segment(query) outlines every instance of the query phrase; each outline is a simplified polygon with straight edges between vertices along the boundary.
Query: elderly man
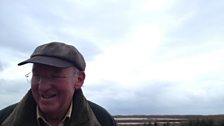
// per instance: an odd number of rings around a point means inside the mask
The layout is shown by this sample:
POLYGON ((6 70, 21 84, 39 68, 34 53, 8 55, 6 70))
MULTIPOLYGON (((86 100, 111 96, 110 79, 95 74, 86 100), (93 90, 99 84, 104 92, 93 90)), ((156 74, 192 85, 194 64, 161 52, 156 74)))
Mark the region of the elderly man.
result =
POLYGON ((5 108, 0 111, 0 124, 3 126, 117 126, 113 118, 105 109, 94 103, 87 100, 83 94, 81 88, 84 82, 85 78, 85 70, 86 64, 84 59, 82 55, 74 46, 59 42, 52 42, 42 45, 38 46, 34 51, 30 58, 18 64, 19 65, 23 65, 29 63, 33 63, 31 85, 31 89, 23 98, 20 102, 5 108))

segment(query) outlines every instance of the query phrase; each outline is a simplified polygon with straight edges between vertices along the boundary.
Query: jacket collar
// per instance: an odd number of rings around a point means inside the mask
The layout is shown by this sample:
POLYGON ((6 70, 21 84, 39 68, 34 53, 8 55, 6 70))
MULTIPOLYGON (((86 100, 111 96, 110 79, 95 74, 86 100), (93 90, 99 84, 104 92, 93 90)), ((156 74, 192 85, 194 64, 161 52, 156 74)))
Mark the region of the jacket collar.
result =
MULTIPOLYGON (((2 124, 2 126, 38 126, 37 120, 36 117, 36 103, 33 98, 31 91, 30 89, 28 92, 18 104, 11 114, 10 114, 2 124)), ((66 125, 67 126, 100 126, 100 125, 95 116, 87 101, 82 92, 82 90, 77 90, 74 95, 73 100, 73 105, 72 114, 70 119, 66 125)))

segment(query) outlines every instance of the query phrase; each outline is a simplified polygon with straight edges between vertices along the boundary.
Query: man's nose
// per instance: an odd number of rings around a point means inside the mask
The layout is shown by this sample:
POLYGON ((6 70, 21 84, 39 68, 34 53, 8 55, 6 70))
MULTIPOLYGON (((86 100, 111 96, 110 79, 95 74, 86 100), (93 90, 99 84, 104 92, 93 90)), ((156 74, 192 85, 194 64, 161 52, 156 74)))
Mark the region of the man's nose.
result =
POLYGON ((51 82, 49 78, 47 77, 40 77, 38 82, 39 88, 39 90, 44 90, 42 91, 47 90, 51 87, 51 82))

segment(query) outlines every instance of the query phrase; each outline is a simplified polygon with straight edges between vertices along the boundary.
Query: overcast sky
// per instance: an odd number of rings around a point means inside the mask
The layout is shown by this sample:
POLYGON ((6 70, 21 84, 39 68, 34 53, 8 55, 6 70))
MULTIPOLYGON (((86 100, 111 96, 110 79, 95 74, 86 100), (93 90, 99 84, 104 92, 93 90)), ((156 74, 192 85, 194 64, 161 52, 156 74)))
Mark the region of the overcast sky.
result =
POLYGON ((18 0, 0 0, 0 7, 0 102, 0 109, 19 101, 30 88, 30 85, 27 81, 24 75, 31 71, 31 65, 17 66, 19 62, 29 58, 35 47, 46 42, 59 41, 74 45, 82 52, 85 57, 87 63, 86 78, 83 90, 87 98, 101 105, 114 115, 123 114, 224 114, 224 23, 224 0, 93 0, 89 1, 85 0, 18 0))

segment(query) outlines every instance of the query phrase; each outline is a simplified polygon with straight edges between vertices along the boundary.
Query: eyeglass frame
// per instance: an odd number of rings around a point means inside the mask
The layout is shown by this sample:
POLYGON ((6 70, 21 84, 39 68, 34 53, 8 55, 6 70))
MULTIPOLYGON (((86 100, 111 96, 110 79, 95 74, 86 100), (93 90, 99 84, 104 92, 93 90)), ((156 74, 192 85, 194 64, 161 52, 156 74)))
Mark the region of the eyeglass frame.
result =
MULTIPOLYGON (((37 76, 33 75, 33 72, 27 72, 29 73, 25 74, 25 78, 26 77, 28 82, 31 82, 31 80, 33 77, 37 77, 39 78, 35 80, 39 82, 41 80, 43 79, 41 78, 45 78, 49 80, 54 81, 67 78, 67 76, 52 75, 49 77, 44 77, 39 75, 37 76), (30 79, 28 78, 31 77, 30 79)), ((76 71, 75 70, 74 75, 79 75, 80 73, 80 71, 76 71)))

